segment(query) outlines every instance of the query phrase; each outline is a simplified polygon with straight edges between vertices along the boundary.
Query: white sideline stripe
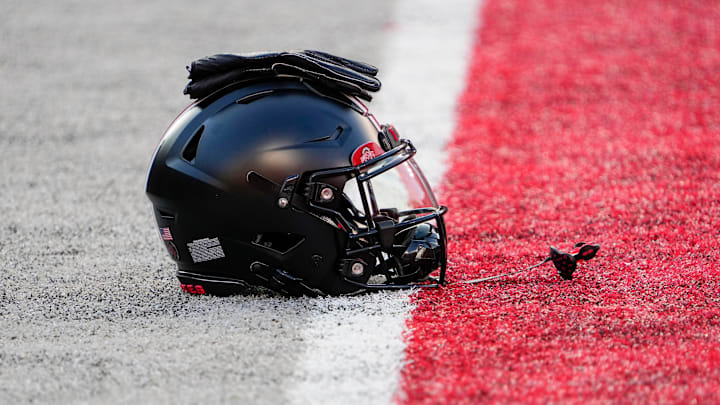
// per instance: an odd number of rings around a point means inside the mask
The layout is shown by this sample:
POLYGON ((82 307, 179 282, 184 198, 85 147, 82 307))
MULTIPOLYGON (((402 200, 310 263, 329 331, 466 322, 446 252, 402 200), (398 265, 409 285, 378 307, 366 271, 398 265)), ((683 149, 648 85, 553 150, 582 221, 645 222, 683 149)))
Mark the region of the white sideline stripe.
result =
MULTIPOLYGON (((443 2, 428 0, 399 0, 396 5, 379 75, 384 87, 368 107, 381 123, 392 123, 398 128, 400 135, 411 139, 418 149, 416 159, 433 187, 437 187, 445 172, 447 155, 445 147, 455 127, 456 102, 464 86, 480 0, 462 0, 443 2)), ((318 300, 319 310, 302 334, 307 348, 297 365, 296 385, 290 388, 288 397, 295 403, 373 403, 390 403, 397 389, 404 358, 405 343, 403 337, 407 317, 412 309, 408 293, 392 292, 359 297, 318 300)))
POLYGON ((435 1, 431 0, 402 0, 397 3, 395 19, 397 25, 387 45, 384 63, 380 68, 379 77, 382 83, 382 89, 371 104, 370 109, 381 123, 393 123, 401 136, 411 139, 419 151, 415 158, 433 187, 437 188, 445 173, 447 155, 445 147, 455 128, 456 120, 456 103, 463 90, 472 50, 472 38, 479 20, 478 13, 482 0, 435 1))

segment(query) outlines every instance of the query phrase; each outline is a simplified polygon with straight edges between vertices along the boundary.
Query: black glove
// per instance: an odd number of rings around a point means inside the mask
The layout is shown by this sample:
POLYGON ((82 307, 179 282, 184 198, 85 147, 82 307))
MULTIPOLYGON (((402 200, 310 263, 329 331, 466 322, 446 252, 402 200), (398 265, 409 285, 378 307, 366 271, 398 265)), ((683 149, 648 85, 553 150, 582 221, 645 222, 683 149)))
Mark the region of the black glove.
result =
POLYGON ((305 50, 301 51, 273 52, 235 55, 231 54, 220 54, 196 60, 187 67, 191 81, 185 86, 184 93, 194 99, 204 97, 219 89, 239 81, 260 78, 271 78, 279 75, 294 76, 310 82, 317 83, 327 88, 370 101, 372 97, 368 93, 378 91, 382 85, 375 76, 379 70, 374 66, 318 51, 305 50))

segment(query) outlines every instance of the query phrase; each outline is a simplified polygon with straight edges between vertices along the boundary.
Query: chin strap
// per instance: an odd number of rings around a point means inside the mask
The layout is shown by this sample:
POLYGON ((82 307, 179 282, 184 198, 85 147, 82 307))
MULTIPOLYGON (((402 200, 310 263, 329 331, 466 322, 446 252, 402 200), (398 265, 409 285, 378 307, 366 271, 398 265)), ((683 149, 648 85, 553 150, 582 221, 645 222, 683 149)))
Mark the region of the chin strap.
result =
POLYGON ((575 244, 573 253, 568 253, 551 246, 549 256, 542 261, 534 265, 524 269, 493 276, 469 280, 459 281, 451 284, 475 284, 493 280, 521 273, 539 267, 551 260, 563 280, 571 280, 574 272, 577 268, 578 263, 589 260, 595 257, 600 248, 599 244, 588 244, 580 242, 575 244))

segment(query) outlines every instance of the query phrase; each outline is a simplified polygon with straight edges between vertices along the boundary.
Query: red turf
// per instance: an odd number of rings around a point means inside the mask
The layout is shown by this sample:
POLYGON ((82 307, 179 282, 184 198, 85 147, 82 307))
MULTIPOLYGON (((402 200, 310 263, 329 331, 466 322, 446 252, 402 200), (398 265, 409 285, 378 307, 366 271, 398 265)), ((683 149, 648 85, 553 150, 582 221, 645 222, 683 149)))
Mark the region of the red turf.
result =
POLYGON ((714 1, 672 2, 652 1, 488 0, 459 114, 459 122, 451 149, 451 164, 442 198, 451 208, 449 219, 452 279, 462 279, 490 275, 530 265, 544 257, 550 244, 567 249, 577 240, 602 244, 597 258, 580 266, 573 281, 562 281, 549 264, 532 273, 480 285, 456 285, 437 291, 424 291, 416 295, 417 308, 409 322, 407 364, 403 372, 401 401, 412 403, 541 402, 720 402, 720 231, 720 4, 714 1))

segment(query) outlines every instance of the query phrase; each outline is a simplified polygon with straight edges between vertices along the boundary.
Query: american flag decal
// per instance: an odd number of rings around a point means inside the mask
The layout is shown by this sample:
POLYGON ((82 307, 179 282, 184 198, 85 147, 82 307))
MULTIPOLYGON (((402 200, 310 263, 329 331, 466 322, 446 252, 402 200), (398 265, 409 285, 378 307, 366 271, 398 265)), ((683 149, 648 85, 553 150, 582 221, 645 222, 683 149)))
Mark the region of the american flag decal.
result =
POLYGON ((172 235, 170 231, 169 227, 163 227, 165 228, 160 228, 160 232, 161 236, 164 241, 172 241, 173 239, 172 235))

